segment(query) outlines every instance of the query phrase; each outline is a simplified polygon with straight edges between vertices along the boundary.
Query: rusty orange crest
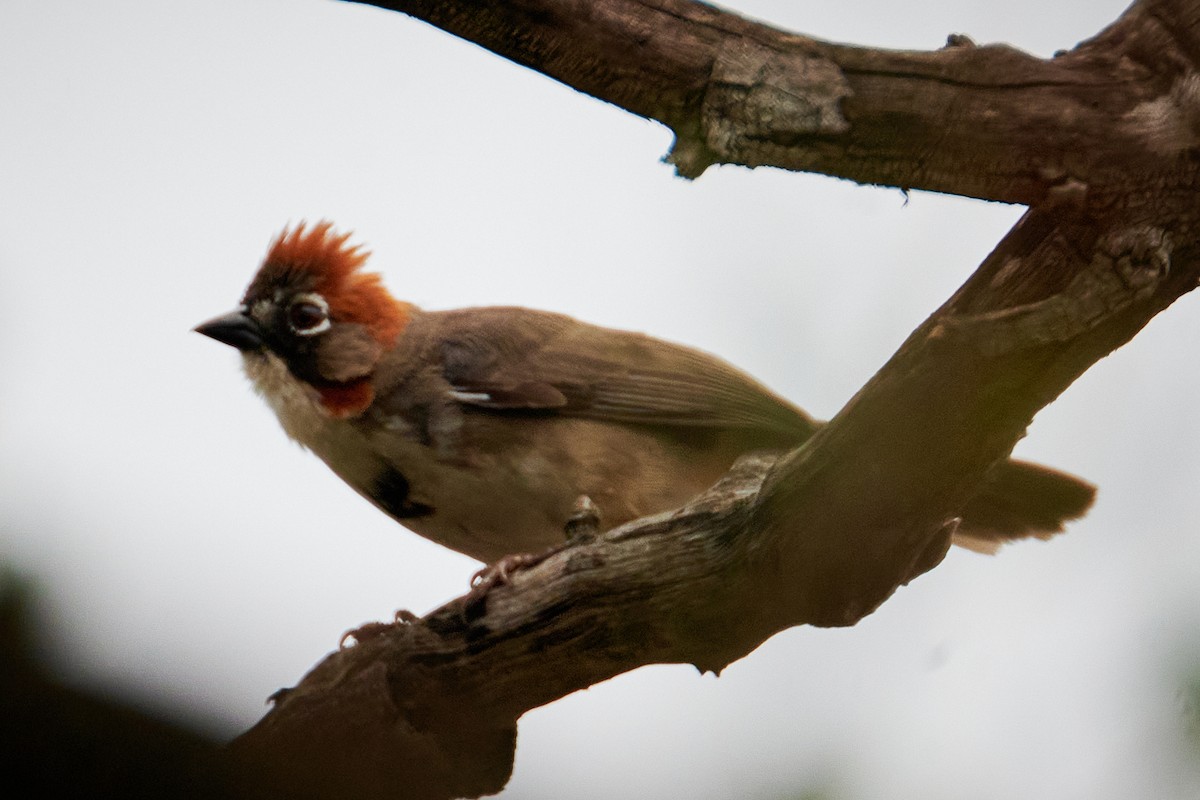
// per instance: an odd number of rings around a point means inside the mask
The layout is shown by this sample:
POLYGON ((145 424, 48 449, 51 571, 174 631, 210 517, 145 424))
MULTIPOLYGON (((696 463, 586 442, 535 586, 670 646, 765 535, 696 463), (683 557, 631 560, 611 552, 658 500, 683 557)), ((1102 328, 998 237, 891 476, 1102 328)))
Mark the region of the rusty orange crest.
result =
POLYGON ((370 254, 359 245, 347 244, 352 234, 335 232, 330 221, 322 221, 309 228, 303 221, 293 229, 285 229, 270 246, 264 264, 289 273, 308 273, 315 281, 313 289, 324 297, 335 320, 352 321, 366 326, 376 340, 386 347, 392 346, 408 321, 408 304, 395 300, 383 285, 379 275, 360 271, 370 254))

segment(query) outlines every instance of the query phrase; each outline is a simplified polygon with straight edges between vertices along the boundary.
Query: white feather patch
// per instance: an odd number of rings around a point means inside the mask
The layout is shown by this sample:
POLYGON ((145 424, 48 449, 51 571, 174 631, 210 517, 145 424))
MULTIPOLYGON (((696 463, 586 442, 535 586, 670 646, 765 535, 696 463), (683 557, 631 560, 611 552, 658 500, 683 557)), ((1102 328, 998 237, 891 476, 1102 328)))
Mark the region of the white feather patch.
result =
POLYGON ((491 400, 491 395, 486 392, 475 392, 455 389, 451 389, 448 393, 448 396, 455 401, 471 403, 472 402, 487 402, 491 400))

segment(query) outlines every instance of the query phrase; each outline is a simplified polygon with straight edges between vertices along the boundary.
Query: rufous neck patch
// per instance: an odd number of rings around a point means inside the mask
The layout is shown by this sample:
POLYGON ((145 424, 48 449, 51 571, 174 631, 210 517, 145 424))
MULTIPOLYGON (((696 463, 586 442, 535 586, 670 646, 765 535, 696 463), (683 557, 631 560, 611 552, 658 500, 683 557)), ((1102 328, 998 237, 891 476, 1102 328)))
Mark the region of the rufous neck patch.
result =
POLYGON ((374 392, 369 380, 365 378, 351 383, 319 387, 318 391, 322 405, 332 418, 343 419, 356 416, 366 410, 371 404, 374 398, 374 392))

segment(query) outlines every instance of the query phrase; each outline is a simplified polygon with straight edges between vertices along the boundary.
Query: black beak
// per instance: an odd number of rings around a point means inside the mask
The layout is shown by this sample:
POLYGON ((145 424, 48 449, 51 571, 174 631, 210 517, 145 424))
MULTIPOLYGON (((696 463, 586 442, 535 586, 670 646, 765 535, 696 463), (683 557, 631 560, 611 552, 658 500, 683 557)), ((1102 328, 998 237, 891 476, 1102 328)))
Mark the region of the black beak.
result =
POLYGON ((254 351, 262 349, 264 345, 264 338, 260 326, 241 309, 207 321, 195 327, 195 331, 223 343, 234 347, 241 351, 254 351))

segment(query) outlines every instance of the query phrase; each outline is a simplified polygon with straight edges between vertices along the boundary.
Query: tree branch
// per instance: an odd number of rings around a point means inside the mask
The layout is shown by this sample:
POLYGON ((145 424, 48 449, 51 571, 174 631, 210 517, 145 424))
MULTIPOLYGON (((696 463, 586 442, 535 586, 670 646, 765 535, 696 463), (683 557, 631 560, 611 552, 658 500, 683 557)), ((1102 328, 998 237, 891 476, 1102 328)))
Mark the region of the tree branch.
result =
POLYGON ((713 153, 711 113, 736 129, 756 100, 711 107, 708 75, 734 86, 771 86, 760 103, 791 119, 793 99, 777 93, 780 82, 805 73, 827 88, 845 79, 853 93, 828 92, 810 119, 817 130, 782 148, 801 161, 880 175, 905 163, 905 175, 924 174, 930 184, 999 186, 1047 200, 1028 212, 967 282, 921 326, 846 407, 801 448, 778 459, 761 454, 745 457, 718 485, 680 511, 637 521, 567 548, 470 605, 462 598, 418 620, 360 630, 356 646, 333 653, 277 701, 270 714, 231 746, 236 758, 272 771, 279 782, 321 797, 450 797, 499 791, 511 772, 516 721, 525 711, 647 663, 689 663, 716 672, 780 630, 799 624, 851 625, 944 557, 960 510, 990 467, 1008 455, 1034 415, 1096 361, 1131 338, 1150 318, 1200 282, 1193 121, 1200 118, 1195 38, 1200 0, 1135 4, 1118 23, 1059 62, 1042 62, 1003 48, 959 48, 934 54, 891 54, 818 44, 694 4, 617 2, 545 3, 421 4, 421 12, 454 30, 492 31, 487 41, 510 40, 523 59, 618 97, 630 108, 707 126, 702 145, 713 153), (1039 166, 1069 154, 1083 191, 1049 191, 1039 166), (884 96, 907 81, 943 98, 932 110, 915 95, 884 96), (885 137, 883 123, 901 109, 915 122, 885 137), (837 68, 804 62, 813 55, 836 57, 837 68), (645 62, 647 90, 636 85, 634 65, 645 62), (996 122, 973 134, 964 127, 971 118, 996 122), (767 47, 769 67, 743 67, 767 47), (946 136, 934 136, 938 114, 951 121, 946 136), (990 163, 1004 154, 1026 172, 990 163), (971 134, 985 155, 965 156, 971 134), (1004 142, 1004 131, 1020 132, 1022 143, 1004 142), (861 65, 887 62, 888 70, 866 70, 861 65))
MULTIPOLYGON (((1124 169, 1142 150, 1140 126, 1110 124, 1161 93, 1160 81, 1173 33, 1160 27, 1149 3, 1137 3, 1102 35, 1103 47, 1085 45, 1053 60, 1039 59, 1003 45, 976 47, 963 37, 937 52, 904 52, 846 46, 792 34, 689 0, 602 0, 584 3, 552 0, 483 3, 476 0, 354 0, 412 15, 582 91, 672 128, 677 138, 669 158, 683 176, 696 177, 712 164, 766 165, 843 177, 861 182, 1027 204, 1042 202, 1051 192, 1129 179, 1124 169)), ((1178 16, 1182 29, 1173 32, 1195 37, 1194 24, 1178 16)))

